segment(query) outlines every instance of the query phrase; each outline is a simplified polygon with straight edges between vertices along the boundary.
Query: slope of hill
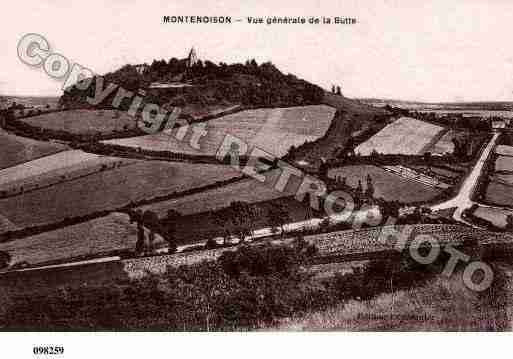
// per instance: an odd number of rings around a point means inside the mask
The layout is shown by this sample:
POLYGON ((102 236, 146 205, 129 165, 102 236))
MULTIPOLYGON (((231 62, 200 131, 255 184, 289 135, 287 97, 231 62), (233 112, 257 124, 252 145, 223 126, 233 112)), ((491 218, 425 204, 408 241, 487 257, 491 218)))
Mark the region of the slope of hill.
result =
POLYGON ((0 157, 0 169, 6 168, 49 155, 65 150, 67 147, 58 143, 38 141, 18 136, 8 133, 2 129, 0 129, 0 149, 2 153, 0 157))
POLYGON ((350 99, 343 96, 334 94, 332 93, 326 92, 324 96, 323 103, 331 106, 337 108, 335 109, 343 110, 349 113, 364 115, 384 115, 388 112, 383 108, 375 107, 355 99, 350 99))
MULTIPOLYGON (((330 157, 340 149, 348 145, 353 133, 371 133, 380 129, 382 125, 375 125, 389 113, 384 109, 371 106, 367 104, 325 91, 321 88, 291 74, 285 75, 270 62, 257 64, 255 60, 229 65, 222 63, 218 65, 208 61, 200 62, 189 68, 184 61, 173 58, 167 62, 163 60, 155 61, 142 72, 138 72, 136 66, 128 65, 104 76, 103 88, 109 83, 114 83, 127 90, 133 91, 146 90, 143 102, 159 104, 168 111, 177 106, 182 109, 182 117, 192 120, 196 118, 195 114, 202 113, 208 114, 220 108, 233 105, 241 105, 241 109, 281 108, 325 104, 338 110, 324 136, 306 144, 294 143, 299 148, 292 146, 293 153, 287 158, 295 160, 304 160, 315 166, 319 165, 321 159, 330 157)), ((84 91, 74 86, 67 89, 60 100, 60 104, 67 108, 92 108, 85 98, 94 95, 96 79, 92 79, 90 87, 84 91)), ((102 103, 95 107, 110 108, 117 91, 113 91, 102 103)), ((121 109, 127 110, 132 102, 128 99, 121 103, 121 109)))

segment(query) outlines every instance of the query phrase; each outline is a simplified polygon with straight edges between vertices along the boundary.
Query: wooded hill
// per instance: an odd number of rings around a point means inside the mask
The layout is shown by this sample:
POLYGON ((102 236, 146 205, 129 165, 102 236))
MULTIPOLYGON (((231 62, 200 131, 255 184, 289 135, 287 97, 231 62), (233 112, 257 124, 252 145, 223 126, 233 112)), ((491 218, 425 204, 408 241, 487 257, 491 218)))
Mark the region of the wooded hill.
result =
MULTIPOLYGON (((104 75, 104 87, 111 82, 127 90, 134 91, 142 89, 146 90, 145 102, 158 104, 165 107, 180 106, 212 107, 239 104, 249 107, 278 107, 317 104, 322 103, 324 98, 324 90, 317 86, 290 74, 285 75, 270 62, 259 64, 254 60, 248 61, 244 64, 238 63, 229 65, 224 63, 218 65, 208 61, 203 62, 199 61, 191 67, 187 67, 186 61, 173 58, 168 61, 162 60, 155 61, 140 74, 134 65, 126 65, 116 71, 104 75), (151 88, 151 83, 165 83, 186 84, 186 86, 169 88, 151 88)), ((73 86, 66 90, 60 100, 60 105, 66 108, 85 108, 92 107, 86 100, 86 96, 93 96, 95 89, 94 79, 86 91, 81 90, 73 86)), ((116 90, 97 107, 110 108, 115 95, 116 90)), ((131 101, 125 100, 122 104, 122 109, 128 109, 131 101)))

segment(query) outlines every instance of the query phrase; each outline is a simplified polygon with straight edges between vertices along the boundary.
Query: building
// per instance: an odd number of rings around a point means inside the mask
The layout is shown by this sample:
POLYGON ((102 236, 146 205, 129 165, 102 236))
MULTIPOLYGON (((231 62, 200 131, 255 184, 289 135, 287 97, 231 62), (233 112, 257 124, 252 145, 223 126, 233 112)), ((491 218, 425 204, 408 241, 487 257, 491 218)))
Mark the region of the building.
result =
POLYGON ((192 47, 187 58, 187 67, 191 67, 195 65, 198 61, 198 58, 195 50, 194 47, 192 47))

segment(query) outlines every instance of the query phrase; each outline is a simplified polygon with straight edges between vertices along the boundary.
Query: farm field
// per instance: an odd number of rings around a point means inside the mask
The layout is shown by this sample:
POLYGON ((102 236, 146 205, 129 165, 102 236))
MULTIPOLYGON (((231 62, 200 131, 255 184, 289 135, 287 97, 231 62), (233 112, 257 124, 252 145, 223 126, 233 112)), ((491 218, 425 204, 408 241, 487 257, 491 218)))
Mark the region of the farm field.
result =
POLYGON ((158 134, 106 141, 104 142, 152 150, 178 152, 190 154, 201 154, 214 155, 220 147, 226 135, 235 136, 249 144, 260 148, 276 156, 281 157, 286 154, 291 146, 298 146, 308 141, 313 141, 323 136, 329 127, 336 111, 333 107, 324 105, 284 108, 248 110, 225 116, 206 122, 207 135, 200 139, 200 150, 189 147, 189 137, 179 142, 173 135, 174 131, 168 130, 158 134))
MULTIPOLYGON (((179 244, 186 244, 203 241, 224 235, 223 231, 226 227, 220 228, 214 221, 209 212, 190 214, 177 223, 175 237, 179 244)), ((278 203, 284 208, 288 215, 290 222, 294 222, 303 221, 310 218, 315 217, 315 211, 306 204, 299 202, 294 197, 278 198, 270 200, 269 197, 261 199, 266 203, 258 202, 258 207, 260 215, 253 222, 256 229, 269 227, 268 209, 272 203, 278 203)))
POLYGON ((75 134, 96 134, 94 133, 108 134, 115 131, 121 131, 136 128, 137 123, 134 117, 130 116, 125 112, 119 111, 117 116, 115 110, 69 110, 49 113, 22 119, 25 122, 31 125, 53 130, 61 130, 75 134))
POLYGON ((491 181, 486 189, 485 195, 485 199, 488 203, 492 203, 500 206, 504 206, 513 207, 513 185, 507 185, 493 181, 491 181))
POLYGON ((231 178, 241 176, 240 172, 230 167, 221 165, 177 163, 154 161, 134 161, 128 165, 96 173, 91 175, 19 195, 14 197, 0 199, 0 214, 19 227, 24 227, 56 222, 68 217, 81 216, 102 210, 112 210, 127 205, 132 202, 200 187, 231 178))
POLYGON ((66 150, 68 147, 62 144, 51 142, 38 141, 17 136, 8 133, 1 129, 0 130, 0 149, 2 153, 0 157, 0 169, 6 168, 42 157, 60 152, 66 150))
POLYGON ((505 184, 509 184, 513 186, 513 173, 501 173, 499 174, 495 174, 490 178, 494 181, 501 182, 505 184))
POLYGON ((355 152, 361 155, 370 155, 374 150, 382 154, 407 154, 414 155, 424 153, 433 143, 438 142, 445 130, 443 127, 435 125, 422 121, 406 117, 402 117, 387 126, 375 135, 365 142, 356 147, 355 152))
POLYGON ((513 172, 513 158, 509 156, 498 156, 495 163, 495 171, 497 172, 504 171, 509 172, 513 172))
MULTIPOLYGON (((495 159, 494 172, 489 175, 487 185, 481 195, 483 196, 486 203, 498 206, 513 207, 513 157, 506 155, 500 155, 495 159)), ((503 152, 504 147, 510 147, 508 146, 497 146, 496 152, 498 147, 503 147, 498 151, 503 152)))
POLYGON ((387 200, 397 200, 405 203, 422 202, 426 202, 432 199, 442 192, 442 190, 429 186, 423 184, 419 182, 408 180, 400 176, 396 175, 376 166, 370 165, 351 165, 329 170, 328 176, 332 178, 345 177, 347 185, 356 188, 360 180, 365 191, 367 174, 371 176, 375 190, 374 197, 381 197, 387 200))
POLYGON ((325 92, 323 102, 324 103, 337 109, 343 110, 351 113, 363 115, 382 115, 387 114, 386 110, 377 106, 370 106, 364 102, 356 99, 350 99, 343 96, 337 95, 330 92, 325 92))
POLYGON ((454 149, 454 145, 452 141, 452 140, 455 136, 455 131, 451 130, 450 130, 442 136, 439 141, 434 144, 429 150, 432 154, 435 154, 442 155, 446 153, 453 153, 454 149))
POLYGON ((60 182, 65 179, 67 180, 90 173, 99 171, 103 167, 107 168, 125 163, 130 163, 131 161, 112 157, 100 156, 93 154, 86 153, 80 150, 68 150, 44 157, 2 170, 0 170, 0 190, 6 194, 18 193, 21 187, 26 191, 35 188, 60 182))
POLYGON ((283 193, 274 189, 273 185, 282 171, 274 170, 266 173, 266 181, 263 183, 251 178, 211 190, 167 201, 160 202, 140 207, 143 210, 151 210, 157 213, 160 217, 164 217, 170 209, 176 210, 183 215, 187 215, 226 208, 234 201, 241 201, 251 203, 266 201, 287 196, 293 195, 300 184, 296 176, 292 176, 289 183, 283 193))
POLYGON ((505 228, 507 221, 506 223, 507 216, 513 214, 513 211, 511 211, 504 209, 493 208, 480 206, 473 212, 474 216, 487 220, 496 226, 500 228, 505 228))
POLYGON ((0 216, 0 233, 6 232, 9 231, 15 230, 19 227, 16 226, 5 217, 1 215, 0 216))
POLYGON ((466 131, 462 130, 449 130, 437 141, 431 146, 428 146, 425 150, 426 152, 430 152, 435 155, 439 155, 452 154, 454 151, 454 145, 453 140, 456 139, 461 142, 471 141, 472 152, 474 152, 482 146, 487 136, 483 134, 476 135, 466 131))
POLYGON ((495 149, 495 153, 499 154, 497 155, 508 156, 513 156, 513 146, 503 145, 497 145, 495 149))
POLYGON ((26 262, 30 264, 34 264, 75 257, 99 254, 116 250, 134 249, 136 240, 136 224, 130 224, 128 215, 121 213, 113 213, 113 214, 82 223, 32 236, 0 244, 0 251, 8 251, 12 256, 13 263, 26 262))
POLYGON ((241 105, 234 105, 230 106, 222 105, 210 105, 190 104, 186 104, 183 108, 182 106, 181 114, 191 116, 195 120, 200 120, 207 116, 216 116, 228 111, 237 110, 241 105))

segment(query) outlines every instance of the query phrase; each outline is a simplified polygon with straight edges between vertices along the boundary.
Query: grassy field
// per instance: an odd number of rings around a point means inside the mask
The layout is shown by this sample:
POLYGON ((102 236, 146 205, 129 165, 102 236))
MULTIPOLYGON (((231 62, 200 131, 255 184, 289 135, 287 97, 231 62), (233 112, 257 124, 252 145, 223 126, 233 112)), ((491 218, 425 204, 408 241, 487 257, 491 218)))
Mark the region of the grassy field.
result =
POLYGON ((0 129, 0 150, 3 152, 0 156, 0 169, 6 168, 42 157, 66 150, 67 146, 60 144, 48 142, 38 141, 17 136, 6 133, 4 130, 0 129))
POLYGON ((513 211, 503 209, 493 208, 480 206, 473 212, 474 216, 487 220, 496 226, 503 229, 506 225, 506 220, 507 216, 513 214, 513 211))
POLYGON ((22 120, 31 125, 53 130, 63 130, 75 134, 96 134, 94 133, 108 134, 114 131, 119 131, 136 128, 137 124, 135 118, 130 116, 125 112, 119 111, 117 116, 115 110, 72 110, 49 113, 24 119, 22 120))
POLYGON ((178 141, 169 131, 157 134, 124 139, 109 140, 104 142, 153 150, 168 151, 195 154, 216 154, 227 134, 235 136, 249 144, 254 145, 276 156, 280 157, 286 154, 290 147, 300 145, 307 141, 312 141, 324 135, 330 124, 335 112, 334 108, 324 105, 284 108, 248 110, 229 115, 206 122, 208 134, 200 140, 200 149, 194 149, 182 141, 178 141))
POLYGON ((442 155, 446 153, 452 153, 454 150, 454 145, 452 141, 452 139, 456 136, 455 131, 451 130, 450 130, 444 134, 440 139, 440 140, 433 145, 429 150, 432 154, 438 154, 442 155))
POLYGON ((441 193, 441 190, 423 184, 418 182, 407 180, 400 176, 393 174, 373 165, 352 165, 330 170, 328 175, 333 178, 342 177, 346 177, 346 183, 351 187, 356 188, 359 180, 360 180, 364 189, 366 185, 366 176, 371 175, 375 189, 374 197, 383 197, 386 200, 398 200, 407 203, 429 201, 441 193))
POLYGON ((388 112, 382 108, 371 106, 363 102, 356 99, 350 99, 343 96, 337 95, 326 91, 323 101, 324 103, 337 109, 343 110, 347 112, 352 114, 367 115, 383 115, 388 112))
POLYGON ((75 225, 5 243, 0 243, 0 250, 10 253, 13 263, 26 262, 32 264, 83 256, 100 254, 115 250, 130 249, 135 248, 136 236, 136 224, 130 224, 127 214, 113 213, 111 215, 75 225))
MULTIPOLYGON (((483 194, 486 202, 495 205, 500 206, 513 207, 513 157, 508 155, 498 155, 495 161, 494 172, 489 177, 489 182, 483 194)), ((502 148, 498 150, 504 153, 504 148, 510 146, 497 146, 502 148)))
POLYGON ((500 182, 504 184, 509 184, 513 186, 513 173, 500 173, 498 174, 494 174, 492 178, 490 178, 494 181, 500 182))
POLYGON ((486 190, 485 197, 486 201, 500 206, 506 206, 513 207, 513 185, 507 185, 493 181, 489 183, 489 184, 486 190))
POLYGON ((0 214, 19 227, 23 227, 56 222, 68 217, 82 216, 98 211, 115 209, 127 205, 132 202, 200 187, 241 175, 239 172, 227 166, 202 164, 175 163, 154 161, 134 161, 128 165, 95 173, 91 175, 37 190, 13 197, 0 200, 0 214))
MULTIPOLYGON (((495 307, 492 302, 465 287, 460 273, 449 278, 438 277, 421 286, 405 289, 396 289, 388 293, 383 293, 373 298, 365 300, 350 300, 322 311, 311 312, 282 320, 276 325, 263 330, 284 331, 314 331, 318 330, 345 331, 468 331, 511 330, 510 318, 500 314, 500 309, 495 307)), ((502 297, 506 293, 496 293, 502 297)))
POLYGON ((280 172, 276 170, 266 173, 266 182, 262 183, 254 179, 248 179, 221 187, 195 194, 179 198, 147 205, 141 207, 141 209, 155 211, 160 217, 165 216, 168 210, 173 209, 178 211, 184 215, 188 215, 201 212, 221 209, 229 206, 231 202, 240 201, 251 203, 266 201, 294 194, 299 182, 293 175, 284 192, 276 191, 272 186, 276 181, 280 172))
POLYGON ((365 142, 356 147, 355 152, 364 155, 368 155, 374 150, 383 154, 421 154, 433 144, 444 131, 443 127, 435 125, 422 121, 411 118, 402 117, 387 126, 375 135, 365 142))
POLYGON ((495 163, 495 171, 500 171, 513 172, 513 159, 509 156, 498 156, 495 163))
POLYGON ((495 149, 495 153, 499 154, 497 155, 508 156, 513 156, 513 146, 503 145, 497 145, 495 149))
POLYGON ((430 146, 426 147, 424 151, 437 155, 452 154, 454 151, 454 145, 453 140, 456 139, 461 142, 471 141, 473 143, 471 145, 474 151, 482 146, 486 138, 486 135, 482 133, 478 135, 473 134, 467 131, 461 130, 450 130, 445 133, 445 135, 442 131, 443 136, 437 141, 430 146))
POLYGON ((6 169, 0 170, 0 191, 6 195, 10 195, 21 192, 22 187, 24 192, 34 189, 69 180, 105 169, 132 163, 133 161, 119 158, 100 156, 83 152, 79 150, 68 150, 44 157, 15 166, 6 169))
POLYGON ((14 224, 5 217, 1 215, 0 216, 0 233, 6 232, 9 231, 15 230, 18 228, 14 224))

